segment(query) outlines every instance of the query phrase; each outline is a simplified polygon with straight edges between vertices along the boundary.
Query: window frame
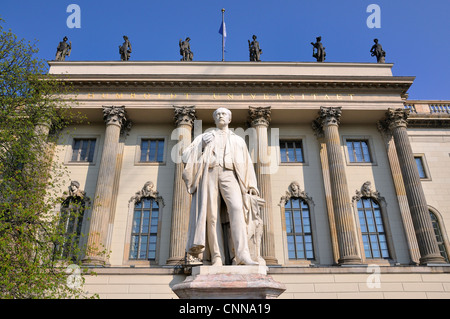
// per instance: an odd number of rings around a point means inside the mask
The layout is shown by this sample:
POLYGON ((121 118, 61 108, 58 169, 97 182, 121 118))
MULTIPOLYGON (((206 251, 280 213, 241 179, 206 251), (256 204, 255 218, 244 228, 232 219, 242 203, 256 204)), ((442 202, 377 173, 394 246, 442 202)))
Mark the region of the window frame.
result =
POLYGON ((283 249, 284 255, 284 264, 288 265, 297 266, 310 266, 314 264, 320 264, 320 257, 318 249, 318 244, 316 238, 318 238, 317 231, 317 227, 315 217, 314 209, 315 205, 311 197, 309 197, 307 193, 301 190, 299 182, 291 182, 286 192, 285 196, 282 196, 279 203, 281 216, 282 228, 283 249), (309 208, 309 218, 311 230, 312 244, 314 259, 289 259, 288 239, 286 223, 286 210, 285 205, 291 198, 303 200, 307 204, 309 208), (293 185, 296 185, 297 189, 298 190, 294 190, 293 185))
MULTIPOLYGON (((435 209, 429 206, 428 209, 433 226, 433 229, 435 229, 434 225, 433 220, 431 217, 431 213, 435 217, 435 221, 437 224, 439 228, 440 234, 442 237, 442 243, 440 244, 439 240, 437 245, 441 245, 445 250, 446 255, 447 257, 446 262, 450 264, 450 245, 445 227, 444 223, 443 222, 441 214, 435 209)), ((436 236, 436 232, 434 232, 435 234, 436 236)), ((442 252, 441 255, 442 257, 442 252)))
POLYGON ((346 136, 342 136, 343 146, 345 155, 346 163, 349 166, 376 166, 377 162, 374 149, 374 144, 371 136, 363 135, 344 135, 346 136), (350 154, 348 149, 347 142, 351 142, 349 141, 354 142, 352 141, 357 141, 361 142, 362 141, 366 142, 368 148, 368 152, 370 157, 370 161, 368 162, 352 162, 350 158, 350 154))
POLYGON ((102 142, 101 135, 93 134, 79 134, 71 136, 67 144, 67 148, 64 163, 65 165, 76 166, 95 166, 97 162, 99 150, 102 146, 102 142), (72 159, 73 157, 75 141, 78 140, 92 140, 95 139, 95 145, 94 150, 93 157, 91 162, 87 161, 73 161, 72 159))
MULTIPOLYGON (((168 145, 167 137, 165 136, 158 136, 154 135, 156 136, 138 136, 137 140, 135 156, 135 163, 133 163, 137 166, 155 166, 166 165, 166 162, 168 145), (162 161, 141 161, 141 148, 142 142, 145 140, 162 140, 164 144, 162 157, 162 161)), ((158 154, 156 154, 156 159, 158 156, 158 154)))
POLYGON ((357 190, 355 195, 352 198, 352 204, 354 220, 356 224, 356 228, 359 246, 359 254, 363 263, 370 262, 371 264, 386 265, 392 265, 396 264, 397 260, 391 228, 387 214, 387 204, 385 198, 380 195, 378 191, 372 189, 371 182, 367 181, 362 185, 361 190, 357 190), (364 249, 364 245, 360 223, 357 202, 363 198, 369 198, 378 204, 383 225, 389 257, 387 258, 379 257, 381 258, 366 258, 364 249))
POLYGON ((155 198, 149 197, 143 197, 141 200, 134 203, 131 234, 129 256, 129 260, 136 261, 155 261, 156 259, 158 239, 159 215, 159 204, 155 198), (146 210, 145 201, 149 201, 150 202, 148 222, 148 232, 142 232, 142 223, 144 219, 144 214, 146 210), (141 248, 141 240, 144 236, 148 237, 146 241, 146 245, 145 258, 140 258, 141 248), (149 253, 151 241, 152 236, 155 238, 155 242, 154 257, 150 259, 149 253), (138 247, 136 251, 136 258, 132 258, 133 247, 133 239, 136 235, 138 238, 138 247), (154 211, 157 211, 157 218, 156 232, 152 232, 152 221, 154 218, 154 211), (139 219, 138 232, 134 231, 135 223, 134 225, 136 213, 140 215, 139 219), (158 206, 153 207, 154 202, 158 206), (140 203, 141 207, 137 207, 140 203))
POLYGON ((305 135, 280 135, 277 141, 277 157, 278 165, 281 166, 298 166, 309 165, 308 158, 307 153, 308 155, 307 144, 307 140, 305 135), (301 162, 283 162, 281 159, 281 141, 290 142, 296 142, 300 141, 302 145, 302 151, 303 161, 301 162))
POLYGON ((429 169, 426 159, 425 154, 423 153, 414 153, 413 155, 417 167, 417 164, 416 159, 420 159, 425 176, 426 177, 420 177, 420 172, 418 168, 419 173, 419 177, 421 181, 432 181, 431 175, 429 169))

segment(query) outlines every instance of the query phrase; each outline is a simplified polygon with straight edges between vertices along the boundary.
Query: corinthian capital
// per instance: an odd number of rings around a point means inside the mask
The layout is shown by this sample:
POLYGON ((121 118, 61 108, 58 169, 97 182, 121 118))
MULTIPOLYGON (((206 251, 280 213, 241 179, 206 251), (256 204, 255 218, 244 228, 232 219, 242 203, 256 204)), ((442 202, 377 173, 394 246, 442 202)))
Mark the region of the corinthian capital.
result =
POLYGON ((260 125, 269 126, 269 125, 271 118, 271 106, 263 107, 254 107, 250 106, 249 109, 249 123, 252 127, 260 125))
POLYGON ((340 123, 340 119, 342 111, 341 112, 342 107, 321 107, 319 111, 319 115, 316 120, 313 121, 312 126, 317 136, 322 136, 323 132, 323 127, 326 126, 330 125, 334 125, 338 126, 340 123))
POLYGON ((176 126, 183 125, 181 124, 186 124, 188 125, 193 126, 194 120, 196 119, 196 115, 195 106, 174 106, 174 121, 176 126))
POLYGON ((389 108, 387 112, 386 113, 386 123, 391 130, 397 127, 406 127, 407 123, 407 118, 408 120, 410 110, 408 109, 404 109, 400 108, 396 109, 389 108))
POLYGON ((127 121, 126 115, 125 106, 103 106, 103 120, 105 121, 106 125, 116 125, 122 128, 122 127, 127 121))

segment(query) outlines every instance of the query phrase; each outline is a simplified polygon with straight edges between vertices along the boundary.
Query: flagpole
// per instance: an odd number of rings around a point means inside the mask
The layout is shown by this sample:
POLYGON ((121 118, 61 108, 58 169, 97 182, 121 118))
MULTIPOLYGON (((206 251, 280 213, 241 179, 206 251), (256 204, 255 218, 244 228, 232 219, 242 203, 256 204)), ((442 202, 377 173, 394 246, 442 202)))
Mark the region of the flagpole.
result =
MULTIPOLYGON (((226 61, 224 59, 224 36, 225 30, 223 30, 222 33, 222 61, 226 61)), ((222 11, 222 28, 224 25, 224 14, 225 10, 224 8, 220 11, 222 11)))

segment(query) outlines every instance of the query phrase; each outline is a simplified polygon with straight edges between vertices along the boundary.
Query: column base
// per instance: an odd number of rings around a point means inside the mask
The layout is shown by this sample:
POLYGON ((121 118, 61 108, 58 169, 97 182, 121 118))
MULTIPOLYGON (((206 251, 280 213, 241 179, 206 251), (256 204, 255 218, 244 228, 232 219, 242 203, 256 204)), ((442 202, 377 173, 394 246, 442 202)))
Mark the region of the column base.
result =
POLYGON ((101 257, 85 257, 82 261, 82 265, 85 266, 106 266, 108 262, 109 261, 105 258, 101 257))
POLYGON ((444 258, 440 255, 427 255, 429 256, 421 257, 419 260, 419 264, 422 265, 426 266, 429 265, 441 264, 445 264, 447 263, 444 258))
POLYGON ((183 256, 179 256, 181 257, 171 257, 166 261, 166 265, 171 265, 184 264, 185 257, 183 256))
POLYGON ((338 264, 341 265, 361 265, 363 264, 361 258, 358 256, 347 256, 342 258, 341 257, 338 261, 338 264))

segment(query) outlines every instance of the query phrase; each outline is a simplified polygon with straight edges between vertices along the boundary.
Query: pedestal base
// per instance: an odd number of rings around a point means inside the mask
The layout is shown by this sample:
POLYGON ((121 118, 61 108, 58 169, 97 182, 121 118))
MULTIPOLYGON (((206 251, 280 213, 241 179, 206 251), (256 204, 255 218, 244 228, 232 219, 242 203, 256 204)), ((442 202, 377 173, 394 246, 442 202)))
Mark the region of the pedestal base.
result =
POLYGON ((192 268, 192 275, 187 277, 183 282, 175 285, 172 289, 177 296, 182 299, 272 299, 276 298, 286 290, 285 286, 281 283, 274 281, 272 277, 267 275, 267 268, 264 266, 248 266, 240 265, 238 266, 198 266, 192 268))

